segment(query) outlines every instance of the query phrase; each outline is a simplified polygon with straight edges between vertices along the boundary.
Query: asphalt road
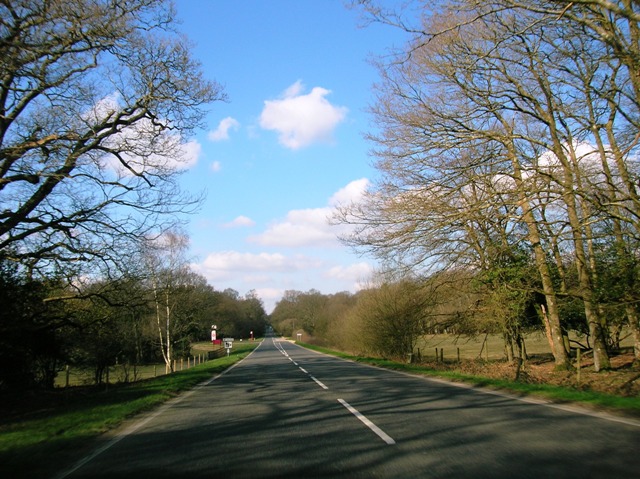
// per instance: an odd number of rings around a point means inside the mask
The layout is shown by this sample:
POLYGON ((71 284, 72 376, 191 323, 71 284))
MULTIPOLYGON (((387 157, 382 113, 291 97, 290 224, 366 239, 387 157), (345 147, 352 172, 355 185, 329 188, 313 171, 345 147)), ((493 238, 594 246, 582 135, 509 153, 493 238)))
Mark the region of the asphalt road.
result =
POLYGON ((172 477, 205 478, 504 478, 640 478, 640 421, 591 414, 587 411, 522 400, 505 395, 374 368, 312 352, 277 338, 267 338, 251 355, 230 370, 105 439, 95 452, 57 478, 172 477))

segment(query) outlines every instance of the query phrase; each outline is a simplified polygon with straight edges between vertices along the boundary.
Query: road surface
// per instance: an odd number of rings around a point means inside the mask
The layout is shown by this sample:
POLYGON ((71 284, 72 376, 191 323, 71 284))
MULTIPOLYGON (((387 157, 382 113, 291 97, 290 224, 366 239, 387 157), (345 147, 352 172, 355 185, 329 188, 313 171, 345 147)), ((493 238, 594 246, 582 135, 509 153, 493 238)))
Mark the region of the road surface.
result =
POLYGON ((105 439, 96 450, 72 468, 58 475, 58 479, 131 477, 136 478, 361 478, 603 478, 640 477, 640 421, 598 415, 582 410, 514 398, 507 395, 370 367, 309 351, 279 338, 267 338, 253 353, 231 369, 105 439))

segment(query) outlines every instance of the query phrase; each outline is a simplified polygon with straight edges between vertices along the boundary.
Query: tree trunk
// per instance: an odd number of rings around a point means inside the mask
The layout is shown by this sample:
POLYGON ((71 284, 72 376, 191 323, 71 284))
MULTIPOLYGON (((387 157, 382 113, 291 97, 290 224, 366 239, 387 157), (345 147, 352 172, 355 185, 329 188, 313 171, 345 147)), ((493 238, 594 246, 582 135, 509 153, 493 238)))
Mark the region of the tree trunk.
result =
MULTIPOLYGON (((580 296, 584 304, 584 311, 590 335, 593 339, 594 370, 598 371, 610 368, 610 361, 606 344, 605 330, 594 298, 592 277, 585 249, 585 240, 583 236, 584 227, 581 223, 578 211, 576 195, 574 191, 574 186, 580 186, 580 182, 574 173, 561 145, 554 135, 555 154, 561 161, 563 165, 563 184, 564 192, 562 196, 567 209, 567 213, 573 241, 580 292, 580 296)), ((575 171, 578 171, 577 160, 574 156, 573 161, 575 171)))
POLYGON ((524 219, 528 227, 529 233, 529 238, 534 247, 534 251, 535 263, 541 279, 546 305, 546 309, 542 305, 543 316, 556 366, 559 369, 566 369, 570 367, 570 359, 567 351, 564 342, 556 294, 551 273, 547 264, 545 252, 542 247, 537 225, 534 217, 529 208, 528 202, 524 206, 525 210, 524 219))
POLYGON ((509 363, 513 363, 515 355, 514 356, 513 337, 510 333, 506 332, 503 335, 505 347, 505 352, 509 363))
POLYGON ((637 311, 635 305, 627 305, 625 309, 629 323, 630 328, 632 332, 634 340, 634 355, 636 363, 640 363, 640 323, 637 311))
POLYGON ((168 289, 165 293, 166 320, 166 350, 165 359, 167 363, 168 367, 171 372, 174 372, 173 358, 173 354, 171 343, 171 312, 169 298, 169 292, 168 289))
POLYGON ((155 278, 154 277, 153 284, 153 290, 154 298, 156 313, 156 321, 157 325, 161 351, 163 358, 165 362, 165 372, 169 372, 170 363, 167 357, 167 352, 165 348, 165 343, 162 328, 160 309, 160 305, 158 296, 157 285, 155 278))
POLYGON ((503 126, 507 135, 503 142, 508 152, 513 172, 513 176, 516 186, 518 198, 518 205, 522 211, 522 218, 527 227, 528 238, 533 248, 536 267, 539 273, 546 302, 546 311, 544 315, 545 325, 548 329, 548 335, 555 363, 557 369, 570 369, 570 358, 564 344, 556 293, 550 269, 547 260, 546 253, 543 247, 539 226, 536 220, 529 197, 527 195, 517 149, 513 142, 515 137, 512 132, 510 123, 505 119, 497 115, 503 126))

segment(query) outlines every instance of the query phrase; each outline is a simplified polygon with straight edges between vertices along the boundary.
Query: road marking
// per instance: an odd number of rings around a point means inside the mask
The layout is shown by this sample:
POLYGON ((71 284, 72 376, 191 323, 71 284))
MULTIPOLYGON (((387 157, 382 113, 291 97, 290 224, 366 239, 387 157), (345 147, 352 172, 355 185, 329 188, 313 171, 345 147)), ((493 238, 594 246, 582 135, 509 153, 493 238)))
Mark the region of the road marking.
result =
POLYGON ((289 356, 282 345, 281 346, 280 342, 275 340, 275 338, 272 338, 272 341, 274 345, 285 357, 289 357, 289 356))
MULTIPOLYGON (((640 420, 618 416, 598 411, 592 411, 579 404, 559 404, 543 398, 531 397, 522 397, 508 392, 492 390, 470 384, 453 382, 443 379, 432 377, 427 377, 409 373, 403 371, 389 370, 391 372, 413 378, 419 378, 425 381, 468 390, 481 394, 487 394, 509 399, 516 401, 560 410, 607 421, 620 423, 631 426, 640 427, 640 420)), ((377 369, 377 367, 360 363, 364 366, 377 369)))
POLYGON ((394 439, 389 436, 377 426, 362 414, 356 409, 342 399, 338 399, 338 401, 362 422, 368 427, 383 440, 386 444, 391 445, 396 443, 394 439))
POLYGON ((258 346, 245 357, 210 379, 204 381, 197 385, 193 388, 166 402, 161 405, 154 411, 148 414, 141 413, 141 419, 134 422, 125 429, 120 432, 115 431, 115 435, 104 445, 94 450, 78 461, 73 466, 66 470, 62 471, 55 476, 55 479, 65 479, 91 461, 95 458, 138 430, 171 408, 175 406, 204 387, 209 385, 235 368, 252 355, 262 345, 262 341, 258 346))
POLYGON ((316 378, 314 376, 310 375, 309 375, 312 380, 316 382, 319 386, 326 390, 328 389, 328 387, 316 378))
POLYGON ((326 390, 330 388, 313 376, 305 369, 301 366, 282 349, 281 350, 282 346, 274 341, 274 343, 277 347, 294 365, 298 366, 300 370, 306 374, 321 387, 326 390))

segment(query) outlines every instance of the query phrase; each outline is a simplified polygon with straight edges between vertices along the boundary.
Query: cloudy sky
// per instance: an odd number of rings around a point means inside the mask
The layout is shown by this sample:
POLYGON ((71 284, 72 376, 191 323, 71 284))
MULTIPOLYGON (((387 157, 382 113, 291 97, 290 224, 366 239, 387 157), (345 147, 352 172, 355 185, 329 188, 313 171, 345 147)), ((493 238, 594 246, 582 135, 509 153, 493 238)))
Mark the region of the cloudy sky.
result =
POLYGON ((313 288, 327 294, 345 290, 354 292, 368 279, 375 265, 371 258, 359 256, 336 240, 341 228, 329 225, 327 219, 335 205, 356 199, 375 174, 368 151, 371 147, 362 137, 372 127, 366 109, 373 101, 372 86, 378 75, 368 60, 404 40, 399 31, 378 25, 362 28, 358 12, 347 9, 342 0, 175 0, 182 30, 194 44, 193 55, 201 62, 206 75, 224 85, 230 102, 212 104, 207 129, 199 132, 188 147, 194 159, 182 178, 182 187, 193 192, 206 190, 207 198, 200 212, 190 218, 189 231, 194 267, 217 291, 232 287, 242 295, 255 289, 269 313, 285 290, 307 291, 313 288))

